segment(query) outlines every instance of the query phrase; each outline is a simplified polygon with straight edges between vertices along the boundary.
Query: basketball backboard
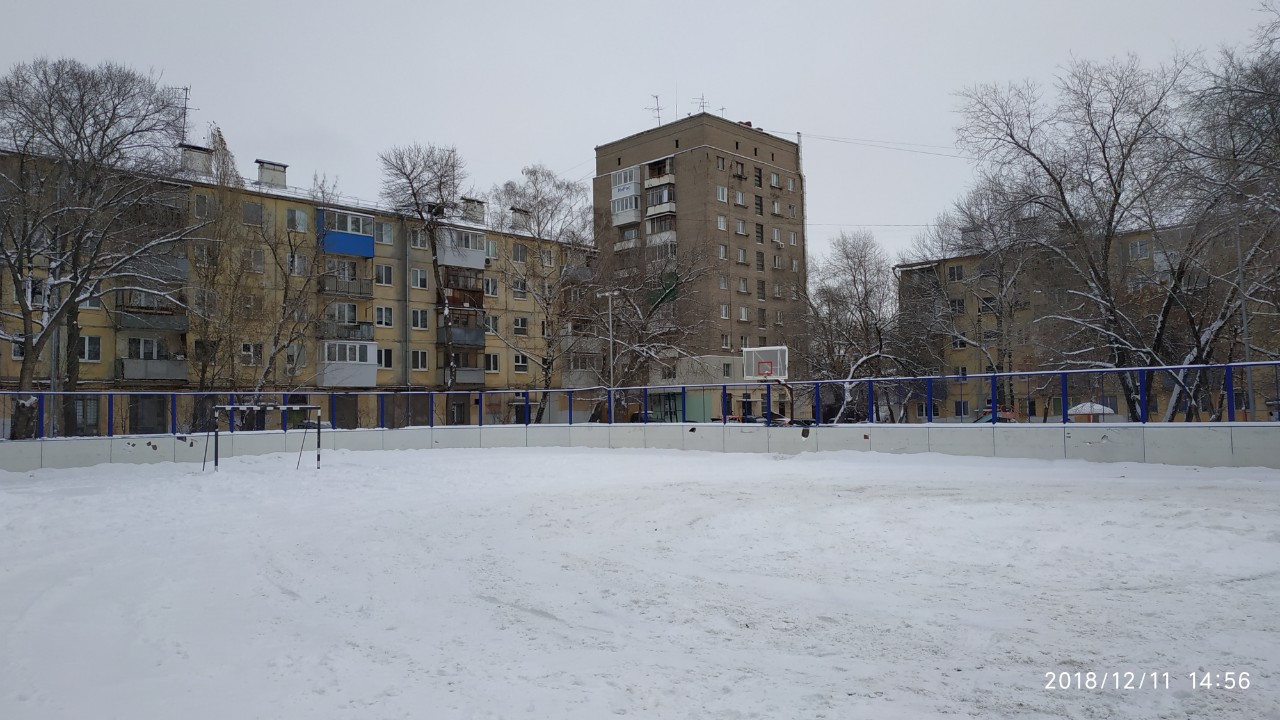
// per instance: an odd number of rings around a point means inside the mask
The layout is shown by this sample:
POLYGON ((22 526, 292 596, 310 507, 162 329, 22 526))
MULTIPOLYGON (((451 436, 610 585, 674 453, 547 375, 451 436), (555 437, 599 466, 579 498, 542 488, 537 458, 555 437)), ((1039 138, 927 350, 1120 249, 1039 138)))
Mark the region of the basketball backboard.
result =
POLYGON ((758 381, 773 380, 784 381, 788 379, 788 348, 784 346, 766 346, 768 347, 743 348, 743 369, 744 379, 748 381, 758 381))

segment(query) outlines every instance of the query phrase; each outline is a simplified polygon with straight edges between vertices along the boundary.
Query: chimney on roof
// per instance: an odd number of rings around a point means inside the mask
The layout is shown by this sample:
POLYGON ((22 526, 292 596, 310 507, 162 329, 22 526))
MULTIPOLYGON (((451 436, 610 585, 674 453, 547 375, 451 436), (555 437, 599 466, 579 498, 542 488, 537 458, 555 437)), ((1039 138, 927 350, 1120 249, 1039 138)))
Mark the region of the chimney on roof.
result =
POLYGON ((749 128, 753 127, 752 121, 739 121, 739 124, 749 128))
POLYGON ((528 210, 514 206, 510 208, 511 213, 511 228, 519 230, 529 230, 530 226, 530 214, 528 210))
POLYGON ((254 161, 258 164, 258 184, 267 186, 283 188, 287 187, 286 178, 287 165, 268 160, 258 159, 254 161))
POLYGON ((209 148, 188 144, 180 144, 182 167, 185 171, 200 175, 212 175, 213 157, 213 151, 209 148))
POLYGON ((485 223, 485 202, 479 199, 462 197, 462 213, 464 219, 472 222, 485 223))

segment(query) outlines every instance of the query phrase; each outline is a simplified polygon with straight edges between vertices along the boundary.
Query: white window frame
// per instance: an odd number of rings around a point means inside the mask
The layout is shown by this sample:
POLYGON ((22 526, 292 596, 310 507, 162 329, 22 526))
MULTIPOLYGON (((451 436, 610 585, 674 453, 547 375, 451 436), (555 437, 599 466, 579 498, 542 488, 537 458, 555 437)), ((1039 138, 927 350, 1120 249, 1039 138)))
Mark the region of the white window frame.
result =
POLYGON ((512 327, 513 336, 521 336, 525 337, 529 336, 529 322, 527 317, 523 316, 517 316, 513 318, 512 327))
POLYGON ((484 367, 486 373, 496 373, 500 372, 500 355, 497 353, 484 353, 484 367))
POLYGON ((376 352, 378 369, 383 370, 389 370, 394 369, 394 349, 390 347, 378 347, 376 352))
POLYGON ((429 351, 425 350, 410 350, 411 360, 411 371, 425 371, 429 370, 429 351))
POLYGON ((716 195, 717 201, 727 203, 728 201, 728 188, 724 186, 717 186, 716 191, 716 195))
POLYGON ((308 231, 309 219, 308 213, 304 210, 295 208, 288 208, 286 211, 286 227, 287 231, 304 232, 308 231))
POLYGON ((394 308, 391 306, 375 306, 375 327, 394 327, 394 308))
POLYGON ((716 224, 717 230, 723 231, 727 231, 728 225, 728 220, 727 216, 721 215, 717 215, 716 224))
POLYGON ((393 282, 393 266, 386 264, 375 264, 374 285, 390 286, 393 282))
POLYGON ((519 352, 513 352, 513 372, 520 373, 529 373, 529 359, 527 355, 519 352))
POLYGON ((424 268, 414 267, 410 269, 410 285, 412 289, 428 290, 430 287, 430 273, 424 268))
POLYGON ((410 308, 411 329, 418 330, 428 330, 429 328, 431 311, 429 309, 417 308, 410 308))
POLYGON ((81 362, 97 363, 102 361, 102 340, 101 336, 93 335, 81 335, 79 339, 78 357, 81 362))

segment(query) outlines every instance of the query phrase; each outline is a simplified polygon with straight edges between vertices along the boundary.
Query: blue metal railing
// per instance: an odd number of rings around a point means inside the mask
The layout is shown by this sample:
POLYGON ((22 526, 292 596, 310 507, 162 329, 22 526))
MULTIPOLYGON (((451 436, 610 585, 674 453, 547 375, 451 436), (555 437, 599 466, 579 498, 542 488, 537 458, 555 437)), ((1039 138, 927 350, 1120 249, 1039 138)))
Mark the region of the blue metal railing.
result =
MULTIPOLYGON (((969 422, 975 415, 984 422, 1071 422, 1073 417, 1144 423, 1170 420, 1252 421, 1273 420, 1280 411, 1280 360, 1219 365, 1091 369, 757 383, 731 383, 549 389, 336 392, 315 390, 284 393, 83 391, 74 393, 0 391, 9 400, 0 407, 0 425, 11 437, 20 399, 34 416, 31 437, 133 434, 189 434, 211 430, 212 405, 257 402, 277 405, 316 395, 327 398, 327 426, 339 429, 450 425, 519 425, 636 422, 725 423, 758 419, 767 426, 782 422, 820 426, 846 422, 891 423, 969 422), (75 428, 59 428, 67 414, 62 401, 70 397, 77 399, 75 428), (1103 411, 1072 411, 1072 400, 1084 403, 1114 402, 1103 411), (1254 398, 1242 396, 1248 386, 1254 388, 1254 398)), ((285 411, 274 415, 229 413, 226 430, 300 430, 285 411)))

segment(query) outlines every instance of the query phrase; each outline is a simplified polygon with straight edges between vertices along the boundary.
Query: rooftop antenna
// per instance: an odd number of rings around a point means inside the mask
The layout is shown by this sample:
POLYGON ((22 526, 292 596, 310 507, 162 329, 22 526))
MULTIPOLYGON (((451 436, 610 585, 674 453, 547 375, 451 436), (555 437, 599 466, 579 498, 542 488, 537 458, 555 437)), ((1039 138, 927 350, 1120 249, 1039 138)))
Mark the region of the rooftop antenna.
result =
POLYGON ((725 115, 726 107, 722 106, 717 110, 719 111, 719 115, 723 118, 725 115))
POLYGON ((709 103, 705 99, 705 94, 703 94, 693 100, 698 104, 698 112, 702 113, 706 112, 707 107, 709 103))
POLYGON ((662 108, 659 99, 659 95, 655 94, 650 96, 654 99, 654 106, 645 108, 645 109, 653 112, 659 126, 661 125, 661 112, 662 108))
POLYGON ((189 110, 190 86, 170 87, 169 89, 173 93, 175 105, 180 102, 181 106, 180 111, 180 124, 181 122, 179 142, 184 144, 187 140, 187 131, 189 110))

